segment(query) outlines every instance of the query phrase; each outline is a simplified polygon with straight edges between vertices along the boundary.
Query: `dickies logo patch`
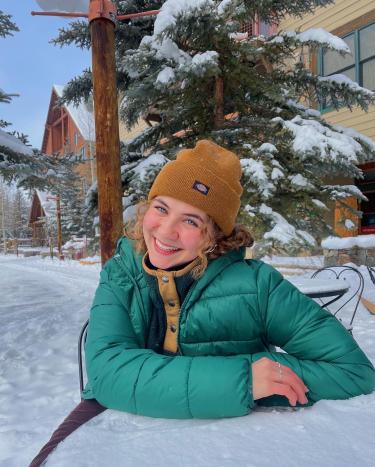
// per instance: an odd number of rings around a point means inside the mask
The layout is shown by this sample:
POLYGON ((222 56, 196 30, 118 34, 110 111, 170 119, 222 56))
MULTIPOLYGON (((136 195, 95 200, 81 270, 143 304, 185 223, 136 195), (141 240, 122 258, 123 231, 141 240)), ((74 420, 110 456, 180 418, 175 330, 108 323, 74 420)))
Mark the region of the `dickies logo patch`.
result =
POLYGON ((200 182, 196 180, 194 183, 192 188, 196 190, 205 195, 207 195, 210 189, 210 187, 209 187, 201 182, 200 182))

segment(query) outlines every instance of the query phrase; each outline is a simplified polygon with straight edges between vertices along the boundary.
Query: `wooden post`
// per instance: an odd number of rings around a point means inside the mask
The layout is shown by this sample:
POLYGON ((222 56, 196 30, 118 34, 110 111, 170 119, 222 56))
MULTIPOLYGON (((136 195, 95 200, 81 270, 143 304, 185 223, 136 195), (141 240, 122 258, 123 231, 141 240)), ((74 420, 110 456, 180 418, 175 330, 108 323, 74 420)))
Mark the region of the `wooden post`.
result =
POLYGON ((58 194, 56 197, 56 206, 57 226, 57 235, 58 251, 59 259, 63 261, 64 257, 62 253, 62 236, 61 215, 61 208, 60 197, 58 194))
POLYGON ((114 31, 115 27, 116 9, 111 0, 90 0, 89 20, 91 33, 93 80, 95 119, 96 137, 96 153, 100 233, 101 260, 103 264, 113 255, 117 240, 121 237, 123 228, 122 213, 122 191, 120 165, 120 153, 116 73, 115 62, 115 36, 114 31))

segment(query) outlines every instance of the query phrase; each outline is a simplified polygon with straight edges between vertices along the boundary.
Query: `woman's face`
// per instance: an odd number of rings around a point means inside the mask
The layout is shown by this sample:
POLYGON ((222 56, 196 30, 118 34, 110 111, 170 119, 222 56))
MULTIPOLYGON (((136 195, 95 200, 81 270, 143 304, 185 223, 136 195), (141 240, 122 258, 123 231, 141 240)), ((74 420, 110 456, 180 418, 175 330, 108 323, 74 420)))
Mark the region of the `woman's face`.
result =
POLYGON ((206 225, 211 229, 211 225, 208 222, 208 216, 201 210, 183 202, 167 196, 157 196, 151 203, 143 219, 143 235, 148 250, 150 262, 156 267, 160 269, 167 269, 185 263, 189 262, 196 258, 203 243, 203 237, 202 228, 206 225))

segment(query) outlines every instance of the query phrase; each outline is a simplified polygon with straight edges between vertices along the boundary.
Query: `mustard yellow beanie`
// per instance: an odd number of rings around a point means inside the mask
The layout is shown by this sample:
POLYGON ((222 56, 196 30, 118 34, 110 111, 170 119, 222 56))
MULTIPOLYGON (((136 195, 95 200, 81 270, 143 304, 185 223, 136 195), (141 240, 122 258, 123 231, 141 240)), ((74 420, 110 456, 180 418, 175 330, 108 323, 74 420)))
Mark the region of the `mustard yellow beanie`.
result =
POLYGON ((166 164, 156 178, 149 193, 148 199, 151 200, 157 196, 169 196, 189 204, 200 209, 210 216, 227 236, 232 232, 240 205, 240 198, 243 190, 240 183, 241 173, 241 166, 238 157, 232 152, 208 140, 200 140, 193 149, 184 149, 179 152, 176 159, 166 164))

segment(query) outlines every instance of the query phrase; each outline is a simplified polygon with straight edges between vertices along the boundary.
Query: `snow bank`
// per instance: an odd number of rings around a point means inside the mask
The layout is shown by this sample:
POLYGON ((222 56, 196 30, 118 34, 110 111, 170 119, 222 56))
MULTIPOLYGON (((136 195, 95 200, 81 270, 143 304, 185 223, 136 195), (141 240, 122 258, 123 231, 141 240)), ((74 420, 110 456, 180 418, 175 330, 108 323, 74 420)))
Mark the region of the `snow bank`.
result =
POLYGON ((326 249, 332 249, 336 250, 345 249, 349 249, 354 247, 365 248, 375 248, 375 235, 358 235, 360 236, 342 238, 338 237, 330 236, 325 239, 321 241, 321 246, 326 249))

